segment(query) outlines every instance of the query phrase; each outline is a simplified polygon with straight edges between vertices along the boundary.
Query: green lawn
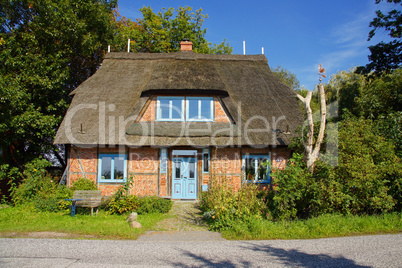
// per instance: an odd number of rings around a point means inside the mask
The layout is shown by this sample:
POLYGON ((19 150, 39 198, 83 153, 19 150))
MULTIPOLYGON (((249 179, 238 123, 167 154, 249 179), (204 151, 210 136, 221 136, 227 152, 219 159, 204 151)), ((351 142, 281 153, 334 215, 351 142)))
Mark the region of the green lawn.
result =
MULTIPOLYGON (((0 236, 7 236, 11 233, 15 236, 24 236, 30 232, 57 232, 70 234, 75 238, 112 239, 137 239, 139 235, 153 229, 156 223, 171 216, 164 214, 155 214, 139 215, 138 220, 142 225, 143 229, 134 229, 129 226, 124 215, 109 215, 101 210, 98 215, 91 217, 89 211, 71 217, 68 210, 56 213, 44 212, 35 212, 32 207, 22 206, 20 207, 0 207, 0 236)), ((264 220, 254 220, 247 224, 239 222, 232 227, 222 230, 223 237, 227 239, 251 240, 258 239, 305 239, 359 235, 395 233, 402 233, 402 213, 393 213, 376 216, 358 216, 324 215, 307 220, 287 221, 279 221, 275 222, 264 220)))
POLYGON ((86 236, 88 235, 98 239, 137 239, 138 236, 151 229, 158 222, 168 217, 166 214, 155 214, 139 215, 138 220, 144 228, 139 229, 132 229, 126 221, 127 215, 109 215, 103 211, 99 211, 98 216, 90 216, 90 212, 79 214, 72 218, 68 210, 61 212, 54 213, 46 212, 35 212, 31 207, 24 207, 8 207, 0 208, 0 234, 6 235, 13 232, 22 235, 29 232, 58 232, 86 236))
POLYGON ((354 216, 332 215, 324 215, 314 218, 306 220, 286 221, 281 221, 275 222, 264 220, 255 220, 247 224, 241 223, 236 224, 232 227, 221 231, 225 239, 244 240, 286 239, 307 239, 333 237, 360 235, 396 233, 402 232, 402 213, 393 213, 375 216, 354 216))

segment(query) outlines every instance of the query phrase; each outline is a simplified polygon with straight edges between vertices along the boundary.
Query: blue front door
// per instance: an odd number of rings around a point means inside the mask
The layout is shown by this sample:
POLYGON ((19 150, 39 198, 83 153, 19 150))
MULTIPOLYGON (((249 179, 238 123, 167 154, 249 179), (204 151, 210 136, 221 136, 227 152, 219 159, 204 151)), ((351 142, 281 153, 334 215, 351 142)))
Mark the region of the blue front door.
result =
POLYGON ((173 180, 172 187, 172 199, 197 199, 197 163, 196 158, 190 157, 173 157, 173 169, 172 176, 173 174, 172 182, 173 180))

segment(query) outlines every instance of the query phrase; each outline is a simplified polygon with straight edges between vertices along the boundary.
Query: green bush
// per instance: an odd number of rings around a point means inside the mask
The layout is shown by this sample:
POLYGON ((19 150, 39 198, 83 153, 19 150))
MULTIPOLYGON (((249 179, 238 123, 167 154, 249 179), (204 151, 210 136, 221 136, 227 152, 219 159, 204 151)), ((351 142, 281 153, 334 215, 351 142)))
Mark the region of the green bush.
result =
POLYGON ((51 166, 51 163, 46 160, 42 159, 36 159, 25 165, 25 169, 23 173, 24 178, 19 186, 13 188, 11 193, 13 204, 22 204, 34 200, 40 191, 47 192, 51 192, 54 186, 53 179, 50 177, 45 168, 51 166))
POLYGON ((363 214, 376 214, 401 210, 402 192, 402 164, 400 158, 395 154, 394 145, 376 133, 375 125, 371 120, 346 116, 345 120, 340 124, 339 139, 339 165, 334 167, 318 160, 313 175, 307 171, 302 155, 295 153, 284 170, 276 170, 274 174, 276 187, 275 195, 272 199, 272 206, 268 205, 275 217, 280 219, 303 218, 329 213, 337 213, 358 215, 363 214))
POLYGON ((59 211, 68 208, 68 202, 64 200, 72 197, 72 190, 66 187, 67 186, 60 185, 49 175, 45 168, 51 165, 48 161, 41 159, 36 159, 26 165, 23 174, 25 177, 19 186, 12 191, 12 200, 15 205, 19 205, 23 204, 32 203, 37 210, 54 212, 55 211, 59 211))
POLYGON ((273 174, 275 187, 275 194, 269 202, 273 202, 273 206, 270 206, 272 210, 271 212, 274 218, 283 219, 291 219, 299 217, 304 217, 309 214, 310 202, 313 197, 312 193, 314 186, 311 174, 309 173, 303 160, 303 156, 299 154, 294 154, 292 159, 289 160, 287 167, 283 170, 275 170, 273 174))
POLYGON ((70 188, 75 191, 76 190, 98 190, 98 188, 96 184, 92 181, 86 178, 80 178, 75 182, 74 182, 73 186, 70 188))
POLYGON ((169 212, 172 206, 172 201, 168 199, 161 198, 154 196, 147 196, 145 197, 140 197, 139 200, 140 204, 138 210, 137 209, 138 214, 159 213, 165 213, 169 212))
POLYGON ((226 182, 219 182, 213 178, 210 185, 209 190, 201 195, 200 209, 204 212, 204 218, 210 225, 211 229, 219 230, 233 226, 241 222, 247 222, 254 219, 262 219, 262 215, 266 213, 266 206, 262 200, 258 196, 258 188, 253 184, 244 184, 241 189, 237 192, 230 188, 226 182))
POLYGON ((126 196, 121 196, 119 199, 113 196, 107 206, 109 211, 113 214, 122 214, 131 212, 135 211, 139 214, 158 213, 168 213, 172 206, 172 201, 168 199, 161 198, 153 196, 139 197, 132 195, 128 195, 126 196))
POLYGON ((118 198, 117 199, 114 195, 109 203, 108 208, 109 206, 109 211, 113 214, 122 214, 138 210, 140 203, 140 202, 137 196, 133 195, 128 195, 126 196, 122 196, 118 198))

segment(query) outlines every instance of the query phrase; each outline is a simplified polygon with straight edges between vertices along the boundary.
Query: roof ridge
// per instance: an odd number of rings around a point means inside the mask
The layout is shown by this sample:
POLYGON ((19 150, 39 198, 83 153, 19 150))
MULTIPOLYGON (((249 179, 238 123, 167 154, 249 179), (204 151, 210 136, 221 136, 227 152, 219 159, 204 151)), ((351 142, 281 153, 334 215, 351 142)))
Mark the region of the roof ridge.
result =
POLYGON ((256 55, 224 54, 219 55, 215 54, 201 54, 188 51, 183 52, 163 53, 145 53, 123 52, 110 52, 105 55, 105 59, 120 59, 125 60, 129 59, 138 60, 158 60, 163 59, 186 60, 225 60, 248 61, 268 61, 264 54, 260 54, 256 55))

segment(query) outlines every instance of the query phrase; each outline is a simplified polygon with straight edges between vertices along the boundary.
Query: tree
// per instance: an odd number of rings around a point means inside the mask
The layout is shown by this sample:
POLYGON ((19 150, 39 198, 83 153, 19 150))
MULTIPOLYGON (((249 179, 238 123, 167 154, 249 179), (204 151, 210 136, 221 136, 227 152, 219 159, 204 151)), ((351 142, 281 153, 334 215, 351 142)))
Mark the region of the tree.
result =
MULTIPOLYGON (((3 153, 0 159, 0 164, 7 165, 8 169, 15 167, 22 169, 25 164, 40 156, 46 156, 51 150, 63 166, 65 164, 63 156, 59 154, 58 149, 53 143, 55 133, 68 107, 70 100, 69 93, 96 71, 103 58, 108 42, 113 37, 112 18, 112 11, 116 4, 116 0, 42 0, 34 1, 24 0, 18 1, 0 0, 0 76, 0 138, 0 147, 3 153)), ((2 171, 6 170, 3 165, 2 171)))
MULTIPOLYGON (((314 143, 314 126, 313 115, 310 103, 312 98, 312 91, 308 91, 306 98, 299 94, 296 95, 304 105, 306 113, 308 130, 307 135, 307 142, 308 143, 304 144, 305 150, 305 154, 307 167, 310 173, 314 172, 315 163, 318 158, 322 143, 324 139, 325 128, 326 124, 326 100, 324 86, 320 83, 318 87, 319 91, 321 111, 320 115, 320 128, 318 136, 314 143)), ((319 75, 325 77, 325 71, 320 64, 319 69, 319 75)))
POLYGON ((272 70, 272 71, 280 80, 291 88, 296 91, 299 90, 300 86, 300 83, 295 74, 286 69, 281 66, 278 66, 273 69, 272 70))
POLYGON ((113 48, 118 51, 127 51, 127 40, 130 39, 130 50, 134 52, 159 53, 165 53, 176 52, 180 50, 180 42, 187 38, 193 42, 193 51, 200 53, 213 54, 232 54, 232 48, 227 44, 225 40, 219 45, 209 43, 205 38, 206 30, 201 27, 207 15, 202 14, 202 8, 192 13, 192 7, 185 6, 185 7, 163 9, 159 13, 154 13, 151 7, 144 7, 139 10, 142 12, 143 18, 136 21, 122 17, 116 12, 115 23, 116 31, 116 35, 112 43, 113 48))
MULTIPOLYGON (((396 69, 401 66, 402 60, 402 43, 400 40, 402 36, 402 10, 394 9, 385 14, 380 10, 375 11, 377 16, 370 22, 369 26, 374 28, 369 33, 368 40, 371 40, 379 29, 383 29, 393 40, 387 43, 381 42, 376 45, 370 46, 369 49, 371 54, 369 58, 370 63, 358 70, 363 73, 368 73, 372 71, 379 73, 396 69)), ((401 7, 402 5, 401 0, 387 0, 388 3, 393 3, 401 7)), ((375 3, 378 4, 384 0, 375 0, 375 3)))

